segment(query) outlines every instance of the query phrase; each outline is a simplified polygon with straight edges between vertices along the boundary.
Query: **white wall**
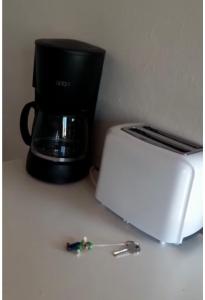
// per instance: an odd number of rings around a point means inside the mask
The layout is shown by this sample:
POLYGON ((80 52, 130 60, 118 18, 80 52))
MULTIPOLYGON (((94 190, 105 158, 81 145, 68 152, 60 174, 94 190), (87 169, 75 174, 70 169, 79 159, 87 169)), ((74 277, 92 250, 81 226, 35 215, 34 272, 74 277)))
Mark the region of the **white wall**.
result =
POLYGON ((24 156, 27 149, 21 139, 19 131, 19 118, 22 107, 27 102, 33 100, 32 78, 34 39, 42 37, 59 37, 80 39, 104 47, 107 51, 96 114, 96 125, 95 134, 96 140, 95 159, 99 161, 105 130, 109 125, 122 122, 143 120, 198 142, 202 142, 202 0, 81 0, 4 0, 4 85, 3 108, 4 157, 6 160, 24 156))

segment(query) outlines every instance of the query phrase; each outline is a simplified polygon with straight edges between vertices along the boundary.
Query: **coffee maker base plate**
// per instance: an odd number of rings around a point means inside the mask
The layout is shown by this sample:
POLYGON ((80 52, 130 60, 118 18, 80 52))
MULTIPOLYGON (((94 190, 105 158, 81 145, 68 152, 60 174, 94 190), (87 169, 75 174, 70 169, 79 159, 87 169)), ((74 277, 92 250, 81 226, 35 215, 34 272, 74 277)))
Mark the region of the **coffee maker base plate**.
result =
POLYGON ((29 152, 27 158, 26 168, 28 172, 31 176, 43 181, 52 183, 61 184, 74 182, 82 179, 88 175, 89 169, 89 163, 87 159, 79 160, 69 163, 65 163, 55 162, 43 159, 35 155, 30 151, 29 152))

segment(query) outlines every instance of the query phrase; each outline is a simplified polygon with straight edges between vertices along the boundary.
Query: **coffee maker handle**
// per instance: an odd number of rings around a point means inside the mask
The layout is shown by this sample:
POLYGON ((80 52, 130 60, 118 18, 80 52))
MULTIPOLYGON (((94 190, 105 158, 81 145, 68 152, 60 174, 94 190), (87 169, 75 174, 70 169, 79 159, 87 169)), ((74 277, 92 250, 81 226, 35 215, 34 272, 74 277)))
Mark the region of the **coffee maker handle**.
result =
POLYGON ((32 137, 29 131, 28 125, 28 121, 29 113, 30 109, 33 108, 35 112, 36 108, 36 106, 34 100, 33 102, 27 103, 23 108, 22 113, 21 111, 20 122, 20 127, 21 135, 25 143, 25 144, 30 145, 32 137))

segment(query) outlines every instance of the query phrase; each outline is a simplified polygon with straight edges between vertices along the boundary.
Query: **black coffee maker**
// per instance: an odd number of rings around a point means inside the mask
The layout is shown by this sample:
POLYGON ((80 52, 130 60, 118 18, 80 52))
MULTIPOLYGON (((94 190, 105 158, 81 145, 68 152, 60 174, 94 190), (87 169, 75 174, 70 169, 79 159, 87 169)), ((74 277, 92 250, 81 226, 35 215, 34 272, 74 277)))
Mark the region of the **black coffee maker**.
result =
POLYGON ((103 49, 80 41, 65 39, 40 39, 35 41, 35 51, 33 81, 33 86, 35 89, 35 101, 29 103, 25 105, 21 113, 20 124, 21 134, 24 141, 30 148, 27 158, 26 168, 29 174, 41 180, 56 183, 63 183, 76 181, 87 175, 90 165, 90 154, 91 134, 93 121, 103 64, 105 53, 103 49), (35 114, 31 134, 29 133, 28 124, 28 119, 30 108, 34 108, 35 114))

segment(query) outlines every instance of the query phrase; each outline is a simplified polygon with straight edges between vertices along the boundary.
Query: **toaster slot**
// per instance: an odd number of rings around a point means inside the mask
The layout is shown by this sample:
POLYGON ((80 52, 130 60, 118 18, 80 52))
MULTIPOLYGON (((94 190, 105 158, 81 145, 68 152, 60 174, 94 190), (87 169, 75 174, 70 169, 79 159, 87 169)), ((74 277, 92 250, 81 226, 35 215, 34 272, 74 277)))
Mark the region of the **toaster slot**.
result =
POLYGON ((150 131, 155 133, 160 134, 160 135, 170 139, 175 140, 175 141, 183 144, 193 148, 196 149, 201 149, 201 146, 194 143, 186 140, 182 138, 178 137, 175 136, 169 133, 166 133, 158 129, 154 128, 150 126, 143 126, 143 128, 150 131))
POLYGON ((158 146, 181 154, 186 154, 200 151, 202 148, 201 146, 193 143, 189 143, 188 141, 181 139, 175 136, 168 133, 168 134, 162 131, 149 126, 134 126, 130 127, 124 128, 121 129, 132 135, 138 138, 158 146))

